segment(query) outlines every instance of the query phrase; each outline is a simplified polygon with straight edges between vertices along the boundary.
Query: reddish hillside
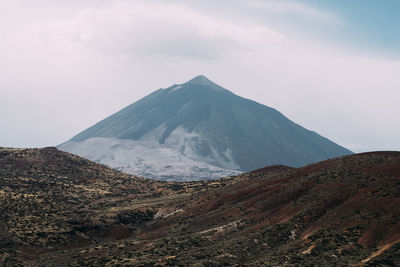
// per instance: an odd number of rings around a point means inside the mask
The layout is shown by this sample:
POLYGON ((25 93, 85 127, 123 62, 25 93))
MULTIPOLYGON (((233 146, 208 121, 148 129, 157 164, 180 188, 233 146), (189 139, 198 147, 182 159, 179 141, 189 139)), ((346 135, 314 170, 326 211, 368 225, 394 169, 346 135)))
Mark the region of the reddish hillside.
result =
POLYGON ((212 247, 216 250, 229 244, 229 253, 235 256, 230 263, 250 252, 252 253, 252 263, 271 265, 289 263, 311 264, 316 262, 342 265, 366 263, 375 264, 400 264, 400 152, 377 152, 349 156, 326 161, 294 170, 287 167, 286 173, 281 173, 285 168, 267 168, 247 174, 247 179, 232 187, 202 195, 198 202, 191 204, 184 213, 169 220, 170 225, 165 220, 153 225, 152 230, 166 233, 176 228, 175 224, 177 219, 186 224, 188 233, 201 233, 213 242, 212 247))

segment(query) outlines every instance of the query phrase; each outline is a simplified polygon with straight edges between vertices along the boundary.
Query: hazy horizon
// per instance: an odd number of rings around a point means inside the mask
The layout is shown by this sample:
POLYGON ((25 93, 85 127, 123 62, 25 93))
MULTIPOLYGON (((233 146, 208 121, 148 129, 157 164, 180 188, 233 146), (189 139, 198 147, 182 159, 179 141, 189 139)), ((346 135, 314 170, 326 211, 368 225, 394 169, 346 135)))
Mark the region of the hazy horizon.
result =
POLYGON ((400 96, 400 37, 398 33, 400 5, 399 1, 339 1, 322 3, 313 0, 291 1, 231 0, 210 1, 150 0, 146 1, 110 0, 52 1, 0 0, 0 32, 3 38, 0 42, 0 120, 2 124, 0 135, 0 147, 41 147, 61 144, 88 127, 158 89, 185 82, 200 74, 238 95, 274 108, 298 124, 356 152, 379 150, 400 150, 400 126, 396 121, 400 96))

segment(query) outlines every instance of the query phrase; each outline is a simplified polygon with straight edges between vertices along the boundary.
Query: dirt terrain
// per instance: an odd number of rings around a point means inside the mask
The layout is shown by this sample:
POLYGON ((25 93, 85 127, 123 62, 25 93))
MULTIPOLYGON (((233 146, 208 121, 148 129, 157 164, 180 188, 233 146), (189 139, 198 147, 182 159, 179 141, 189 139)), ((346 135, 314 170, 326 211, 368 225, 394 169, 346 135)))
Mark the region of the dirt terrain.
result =
POLYGON ((211 181, 183 183, 162 182, 128 175, 53 148, 35 149, 0 148, 0 266, 28 265, 33 266, 131 265, 138 266, 230 266, 234 265, 259 266, 400 266, 400 152, 379 152, 359 154, 333 159, 296 169, 284 166, 271 166, 238 176, 211 181))

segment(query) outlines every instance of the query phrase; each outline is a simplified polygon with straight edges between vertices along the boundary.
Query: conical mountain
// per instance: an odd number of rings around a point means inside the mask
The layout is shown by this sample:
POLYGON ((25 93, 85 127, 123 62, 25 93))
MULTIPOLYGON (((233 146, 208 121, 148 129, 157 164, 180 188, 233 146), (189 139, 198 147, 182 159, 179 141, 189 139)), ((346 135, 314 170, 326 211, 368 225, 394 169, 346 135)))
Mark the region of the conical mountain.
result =
POLYGON ((162 179, 175 180, 205 179, 234 174, 238 172, 253 170, 267 165, 280 164, 296 167, 331 158, 352 153, 352 152, 317 134, 304 128, 290 120, 276 110, 251 100, 238 96, 200 75, 185 83, 158 90, 103 120, 74 137, 59 148, 134 174, 162 179))

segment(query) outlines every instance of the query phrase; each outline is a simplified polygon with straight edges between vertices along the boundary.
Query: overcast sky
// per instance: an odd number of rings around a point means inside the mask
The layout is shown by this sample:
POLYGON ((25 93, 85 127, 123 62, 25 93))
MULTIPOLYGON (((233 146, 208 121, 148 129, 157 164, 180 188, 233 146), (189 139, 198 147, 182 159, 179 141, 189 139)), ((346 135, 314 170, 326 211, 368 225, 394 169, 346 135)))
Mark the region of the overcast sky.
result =
POLYGON ((38 147, 58 145, 102 119, 157 89, 184 82, 199 74, 203 74, 215 82, 241 96, 275 108, 295 122, 357 152, 376 150, 400 150, 400 17, 400 0, 377 1, 369 0, 338 1, 240 0, 158 0, 59 0, 0 0, 0 146, 19 147, 38 147))

